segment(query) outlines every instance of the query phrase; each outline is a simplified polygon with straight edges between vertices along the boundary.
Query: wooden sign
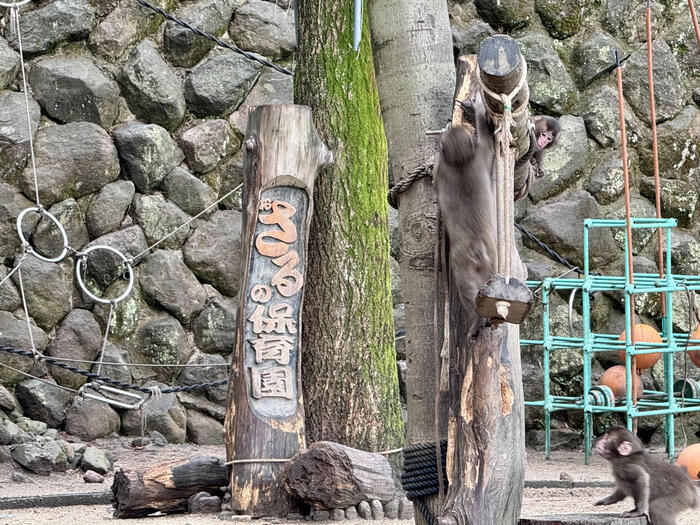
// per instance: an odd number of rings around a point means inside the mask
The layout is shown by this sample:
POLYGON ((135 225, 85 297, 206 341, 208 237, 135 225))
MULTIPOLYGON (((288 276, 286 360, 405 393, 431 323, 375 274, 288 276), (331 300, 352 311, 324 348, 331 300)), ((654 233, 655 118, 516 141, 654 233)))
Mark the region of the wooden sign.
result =
POLYGON ((286 106, 261 106, 251 113, 244 145, 246 149, 242 245, 244 249, 238 312, 235 358, 232 367, 228 409, 224 429, 228 460, 233 462, 230 473, 233 510, 254 516, 284 516, 296 510, 296 503, 283 487, 284 462, 305 447, 300 358, 301 348, 301 316, 309 227, 313 205, 313 186, 317 173, 332 162, 332 155, 320 139, 313 125, 310 107, 291 105, 286 106))

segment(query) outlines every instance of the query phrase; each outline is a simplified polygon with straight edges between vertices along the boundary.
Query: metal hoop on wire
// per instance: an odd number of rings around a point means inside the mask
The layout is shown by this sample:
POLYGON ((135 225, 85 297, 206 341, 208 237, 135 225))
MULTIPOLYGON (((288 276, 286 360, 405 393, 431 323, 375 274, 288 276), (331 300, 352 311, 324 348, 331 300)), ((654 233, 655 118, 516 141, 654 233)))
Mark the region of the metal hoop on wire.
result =
POLYGON ((30 2, 32 0, 20 0, 16 2, 1 2, 0 0, 0 6, 10 8, 17 8, 22 6, 30 2))
POLYGON ((35 257, 43 261, 51 263, 59 262, 64 259, 68 251, 69 244, 66 232, 63 226, 58 219, 43 208, 39 206, 33 206, 23 210, 18 216, 16 222, 18 235, 21 241, 22 245, 26 247, 27 252, 32 254, 35 257), (59 255, 52 258, 41 255, 31 246, 24 236, 22 229, 22 222, 25 215, 31 211, 36 212, 46 216, 55 224, 61 234, 63 242, 63 249, 59 255))
POLYGON ((96 301, 104 304, 117 303, 126 298, 132 290, 134 282, 134 275, 132 267, 127 258, 118 250, 110 246, 104 245, 94 245, 81 252, 77 260, 75 270, 78 283, 83 292, 85 292, 87 296, 96 301), (129 282, 125 291, 118 297, 114 299, 106 299, 95 295, 89 291, 85 285, 81 275, 82 271, 83 262, 87 263, 87 255, 91 252, 97 250, 106 250, 118 255, 126 265, 129 276, 129 282))

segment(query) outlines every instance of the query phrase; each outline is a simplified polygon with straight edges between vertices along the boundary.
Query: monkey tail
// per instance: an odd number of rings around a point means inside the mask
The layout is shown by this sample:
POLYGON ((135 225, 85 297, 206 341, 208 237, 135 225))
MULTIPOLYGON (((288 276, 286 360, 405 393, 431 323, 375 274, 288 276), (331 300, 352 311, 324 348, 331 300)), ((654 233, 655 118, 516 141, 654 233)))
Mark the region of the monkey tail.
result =
POLYGON ((444 133, 442 140, 442 149, 441 160, 446 163, 456 167, 466 165, 474 157, 475 149, 472 140, 471 134, 462 126, 458 126, 451 128, 444 133))

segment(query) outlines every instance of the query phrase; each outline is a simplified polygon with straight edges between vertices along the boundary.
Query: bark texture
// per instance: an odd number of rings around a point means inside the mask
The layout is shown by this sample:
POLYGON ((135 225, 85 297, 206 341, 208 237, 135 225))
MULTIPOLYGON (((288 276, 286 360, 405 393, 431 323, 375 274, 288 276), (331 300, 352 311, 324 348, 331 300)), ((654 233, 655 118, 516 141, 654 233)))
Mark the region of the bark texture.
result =
POLYGON ((332 156, 314 128, 310 108, 297 105, 257 107, 250 115, 245 142, 244 172, 242 248, 243 260, 237 320, 236 349, 232 365, 224 437, 229 460, 246 460, 231 467, 231 508, 253 516, 285 516, 296 509, 296 503, 283 488, 284 462, 264 462, 264 459, 289 459, 305 446, 303 399, 301 393, 300 355, 302 348, 300 317, 303 302, 306 250, 311 213, 314 181, 320 170, 331 162, 332 156))
POLYGON ((186 511, 189 497, 199 492, 204 491, 217 494, 228 481, 227 468, 220 459, 211 457, 198 457, 187 461, 176 461, 153 466, 141 471, 120 469, 115 474, 112 487, 115 518, 135 518, 147 516, 158 511, 166 513, 186 511))
MULTIPOLYGON (((448 430, 447 473, 450 485, 442 515, 450 522, 464 525, 517 524, 520 511, 524 481, 524 420, 522 379, 519 340, 519 326, 505 323, 496 329, 483 327, 471 341, 466 338, 467 329, 477 315, 475 311, 463 308, 453 274, 464 269, 449 267, 450 416, 448 430)), ((471 56, 461 61, 460 72, 465 76, 460 81, 456 94, 459 99, 473 99, 478 87, 476 57, 471 56)), ((510 244, 512 276, 524 283, 526 271, 515 246, 514 239, 506 239, 510 244)), ((499 91, 511 92, 514 84, 505 83, 499 91)), ((453 125, 460 125, 462 115, 455 111, 453 125)), ((512 65, 519 66, 516 60, 512 65)))
POLYGON ((336 164, 319 177, 314 196, 315 213, 311 225, 304 313, 303 386, 306 408, 307 436, 308 441, 330 440, 364 450, 377 450, 398 445, 402 440, 402 423, 400 410, 390 286, 386 154, 386 146, 380 114, 366 15, 359 54, 352 51, 353 0, 298 0, 298 60, 295 83, 295 101, 312 107, 316 128, 335 156, 336 164))
POLYGON ((328 509, 346 508, 364 501, 378 500, 388 502, 395 498, 396 492, 391 467, 386 457, 379 454, 370 453, 323 440, 313 444, 307 449, 296 455, 287 466, 285 470, 285 486, 289 492, 314 507, 328 509))
MULTIPOLYGON (((455 70, 447 5, 444 0, 384 0, 369 2, 368 6, 382 114, 389 146, 389 166, 394 182, 401 180, 413 169, 432 161, 439 147, 439 136, 427 136, 424 131, 443 128, 450 120, 455 79, 455 70)), ((441 314, 435 331, 435 304, 442 313, 442 286, 436 286, 435 267, 435 248, 438 237, 436 196, 430 178, 423 178, 399 195, 400 268, 406 312, 406 347, 408 367, 406 380, 408 415, 407 442, 414 443, 433 441, 435 371, 433 349, 435 335, 441 336, 443 332, 441 314)), ((441 402, 442 422, 446 421, 446 404, 441 402)))
MULTIPOLYGON (((455 82, 455 70, 448 10, 446 0, 372 0, 368 5, 379 94, 389 150, 389 170, 394 184, 404 179, 415 169, 431 164, 439 148, 439 135, 425 135, 426 130, 442 129, 450 121, 455 82)), ((441 367, 435 364, 435 348, 442 348, 444 331, 444 278, 440 261, 436 254, 439 237, 437 200, 430 178, 421 178, 398 196, 400 269, 405 306, 407 367, 406 384, 408 418, 407 440, 411 445, 435 440, 436 380, 440 377, 441 367)), ((437 407, 440 438, 445 438, 448 407, 446 392, 442 392, 437 407)), ((435 516, 440 512, 439 498, 431 496, 422 500, 435 516)), ((416 524, 424 523, 423 516, 415 509, 416 524)))

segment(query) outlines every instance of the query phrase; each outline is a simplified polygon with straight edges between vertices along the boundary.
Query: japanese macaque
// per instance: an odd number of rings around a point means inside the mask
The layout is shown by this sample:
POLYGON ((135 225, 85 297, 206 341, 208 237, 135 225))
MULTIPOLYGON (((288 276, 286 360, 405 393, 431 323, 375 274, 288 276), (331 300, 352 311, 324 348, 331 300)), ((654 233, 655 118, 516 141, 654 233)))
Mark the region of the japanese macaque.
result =
POLYGON ((473 323, 468 328, 470 338, 480 326, 485 326, 485 320, 475 314, 474 300, 478 291, 497 271, 495 190, 492 170, 494 155, 494 142, 483 102, 478 95, 474 104, 464 102, 465 109, 474 108, 476 133, 475 137, 463 126, 454 127, 447 130, 442 136, 442 151, 434 180, 437 187, 437 195, 449 242, 449 254, 450 268, 458 289, 461 303, 468 312, 473 312, 473 323))
POLYGON ((557 143, 561 130, 561 126, 558 120, 554 117, 543 115, 537 115, 530 120, 533 128, 535 139, 527 153, 516 161, 516 167, 521 166, 526 162, 530 162, 534 171, 534 175, 539 178, 544 175, 542 168, 542 162, 544 158, 545 150, 557 143))
POLYGON ((595 505, 610 505, 621 501, 628 496, 634 498, 635 508, 623 513, 622 517, 632 517, 645 516, 652 525, 670 525, 677 524, 676 518, 677 514, 700 503, 698 494, 688 474, 684 469, 649 455, 643 448, 638 438, 626 429, 621 427, 612 427, 597 441, 594 451, 610 462, 616 483, 616 490, 609 496, 595 503, 595 505))
MULTIPOLYGON (((477 94, 474 103, 467 101, 460 102, 465 114, 474 113, 476 135, 472 134, 461 126, 450 128, 442 135, 442 150, 435 177, 438 199, 449 241, 449 253, 450 267, 457 285, 462 305, 469 312, 475 312, 474 302, 479 289, 497 272, 495 178, 492 172, 495 154, 493 134, 481 95, 477 94)), ((524 163, 531 159, 539 166, 545 150, 556 143, 562 127, 557 120, 548 116, 535 116, 532 120, 536 139, 530 149, 519 162, 524 163)), ((468 337, 473 336, 480 327, 488 323, 474 313, 468 329, 468 337)))
POLYGON ((556 144, 561 130, 561 126, 557 119, 550 116, 539 115, 532 118, 531 121, 534 126, 534 131, 536 139, 537 148, 533 154, 538 163, 542 162, 544 155, 546 149, 556 144))

